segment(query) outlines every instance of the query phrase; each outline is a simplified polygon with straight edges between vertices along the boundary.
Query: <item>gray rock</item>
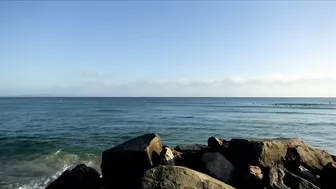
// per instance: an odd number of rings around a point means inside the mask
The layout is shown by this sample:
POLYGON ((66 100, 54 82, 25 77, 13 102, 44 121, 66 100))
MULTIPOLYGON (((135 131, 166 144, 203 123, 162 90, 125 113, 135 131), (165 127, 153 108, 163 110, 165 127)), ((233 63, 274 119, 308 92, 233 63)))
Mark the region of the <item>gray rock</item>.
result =
POLYGON ((176 146, 175 150, 183 153, 197 153, 201 151, 203 151, 209 148, 205 145, 199 144, 182 144, 184 145, 180 145, 176 146))
POLYGON ((67 170, 63 172, 61 176, 60 176, 54 181, 47 186, 46 189, 99 189, 101 184, 100 179, 100 174, 94 169, 90 167, 88 167, 84 164, 80 164, 71 170, 67 170))
POLYGON ((204 152, 209 151, 209 149, 207 146, 199 144, 191 144, 189 145, 178 145, 175 149, 176 151, 181 152, 181 161, 176 162, 176 165, 184 166, 195 170, 198 171, 202 171, 203 167, 201 163, 202 163, 201 157, 204 152))
POLYGON ((122 183, 124 188, 133 188, 136 183, 138 182, 142 175, 145 171, 151 168, 155 165, 159 164, 160 154, 162 150, 162 146, 160 138, 157 134, 146 134, 130 140, 122 144, 116 146, 110 149, 103 152, 102 159, 101 167, 105 188, 112 188, 118 183, 122 183))
POLYGON ((205 152, 202 156, 202 160, 204 167, 204 173, 205 173, 211 176, 228 184, 232 185, 233 183, 234 176, 235 172, 235 168, 233 164, 226 159, 223 155, 217 152, 205 152))
POLYGON ((162 165, 151 169, 146 172, 141 180, 141 188, 144 189, 234 189, 233 187, 222 182, 207 175, 193 170, 188 168, 177 166, 162 166, 162 165))

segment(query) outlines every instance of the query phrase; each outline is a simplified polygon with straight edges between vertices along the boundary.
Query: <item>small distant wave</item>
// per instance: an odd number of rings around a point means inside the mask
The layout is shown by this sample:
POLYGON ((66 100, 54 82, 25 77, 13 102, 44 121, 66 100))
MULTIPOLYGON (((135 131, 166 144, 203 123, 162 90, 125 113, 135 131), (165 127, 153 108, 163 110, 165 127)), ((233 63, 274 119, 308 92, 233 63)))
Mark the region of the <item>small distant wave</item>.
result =
POLYGON ((144 101, 144 103, 157 104, 163 103, 164 102, 156 101, 144 101))
POLYGON ((100 109, 96 111, 99 112, 103 112, 107 113, 116 112, 126 112, 126 110, 116 109, 100 109))
POLYGON ((333 106, 333 104, 317 103, 275 103, 271 105, 278 106, 333 106))
POLYGON ((173 118, 178 118, 187 119, 191 119, 196 117, 194 116, 176 116, 173 118))

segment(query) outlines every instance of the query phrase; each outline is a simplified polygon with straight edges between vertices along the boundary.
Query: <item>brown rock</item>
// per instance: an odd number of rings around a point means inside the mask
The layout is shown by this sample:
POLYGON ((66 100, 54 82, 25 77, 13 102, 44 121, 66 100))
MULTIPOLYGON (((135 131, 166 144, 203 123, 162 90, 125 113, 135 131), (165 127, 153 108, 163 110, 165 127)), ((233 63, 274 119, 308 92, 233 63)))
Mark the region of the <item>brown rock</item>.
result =
POLYGON ((285 167, 290 166, 298 167, 299 165, 303 165, 311 171, 317 172, 323 168, 323 166, 332 161, 332 157, 327 152, 322 150, 314 149, 308 146, 300 139, 296 138, 292 139, 232 139, 229 146, 227 156, 231 162, 238 166, 245 167, 249 165, 257 165, 263 168, 271 168, 275 166, 285 167))
POLYGON ((175 156, 176 155, 177 157, 178 155, 176 153, 174 154, 172 149, 168 147, 164 147, 161 152, 160 157, 161 160, 163 165, 175 165, 175 156))
POLYGON ((110 149, 103 152, 101 168, 105 187, 108 188, 112 188, 118 183, 122 183, 124 188, 133 188, 140 178, 145 171, 151 168, 155 165, 159 164, 159 156, 162 150, 162 146, 160 138, 157 134, 146 134, 130 140, 122 144, 116 146, 110 149))
POLYGON ((336 187, 336 164, 335 162, 331 162, 326 165, 321 172, 320 178, 321 184, 321 188, 326 189, 335 189, 336 187))
POLYGON ((247 169, 241 170, 240 171, 240 176, 237 177, 236 184, 237 188, 242 189, 263 189, 264 187, 262 170, 257 166, 251 166, 253 165, 247 167, 247 169))
POLYGON ((250 166, 252 165, 248 166, 247 172, 246 175, 246 180, 257 181, 261 181, 263 178, 262 170, 257 166, 250 166))
POLYGON ((141 188, 144 189, 234 189, 233 187, 222 182, 207 175, 193 170, 188 168, 177 166, 162 166, 162 165, 151 169, 146 172, 141 180, 141 188))

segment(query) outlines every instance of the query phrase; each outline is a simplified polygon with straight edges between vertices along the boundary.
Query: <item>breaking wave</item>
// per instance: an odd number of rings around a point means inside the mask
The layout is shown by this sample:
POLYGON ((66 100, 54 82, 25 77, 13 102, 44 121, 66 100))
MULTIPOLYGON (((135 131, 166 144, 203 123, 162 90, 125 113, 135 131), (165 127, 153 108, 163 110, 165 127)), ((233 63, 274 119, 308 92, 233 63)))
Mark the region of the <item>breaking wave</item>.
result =
POLYGON ((100 170, 99 165, 100 160, 100 156, 95 155, 89 153, 80 155, 63 152, 61 148, 53 153, 46 155, 42 155, 37 158, 33 159, 29 161, 11 161, 8 165, 4 167, 7 174, 4 179, 4 189, 43 189, 52 181, 62 174, 65 170, 70 169, 79 164, 83 163, 96 169, 97 171, 100 170), (14 178, 22 178, 19 180, 14 178))

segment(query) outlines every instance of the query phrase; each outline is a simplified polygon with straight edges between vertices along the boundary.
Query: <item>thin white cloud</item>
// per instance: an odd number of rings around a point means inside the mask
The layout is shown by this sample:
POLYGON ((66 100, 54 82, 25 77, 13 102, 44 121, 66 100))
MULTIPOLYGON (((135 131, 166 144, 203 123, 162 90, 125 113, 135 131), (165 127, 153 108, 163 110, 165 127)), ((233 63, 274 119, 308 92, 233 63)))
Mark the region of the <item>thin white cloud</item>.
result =
MULTIPOLYGON (((12 85, 11 89, 0 88, 1 95, 8 94, 18 95, 23 93, 40 94, 54 94, 60 96, 220 96, 296 96, 300 97, 315 96, 336 96, 336 74, 330 73, 315 73, 313 74, 298 74, 294 75, 278 74, 271 74, 256 76, 237 76, 218 78, 208 78, 196 80, 194 79, 180 79, 164 80, 160 79, 144 81, 127 82, 120 80, 112 80, 108 77, 103 77, 97 76, 100 79, 86 80, 79 83, 74 83, 72 86, 62 87, 51 86, 35 88, 19 88, 12 85)), ((96 76, 89 74, 88 76, 96 76)))

